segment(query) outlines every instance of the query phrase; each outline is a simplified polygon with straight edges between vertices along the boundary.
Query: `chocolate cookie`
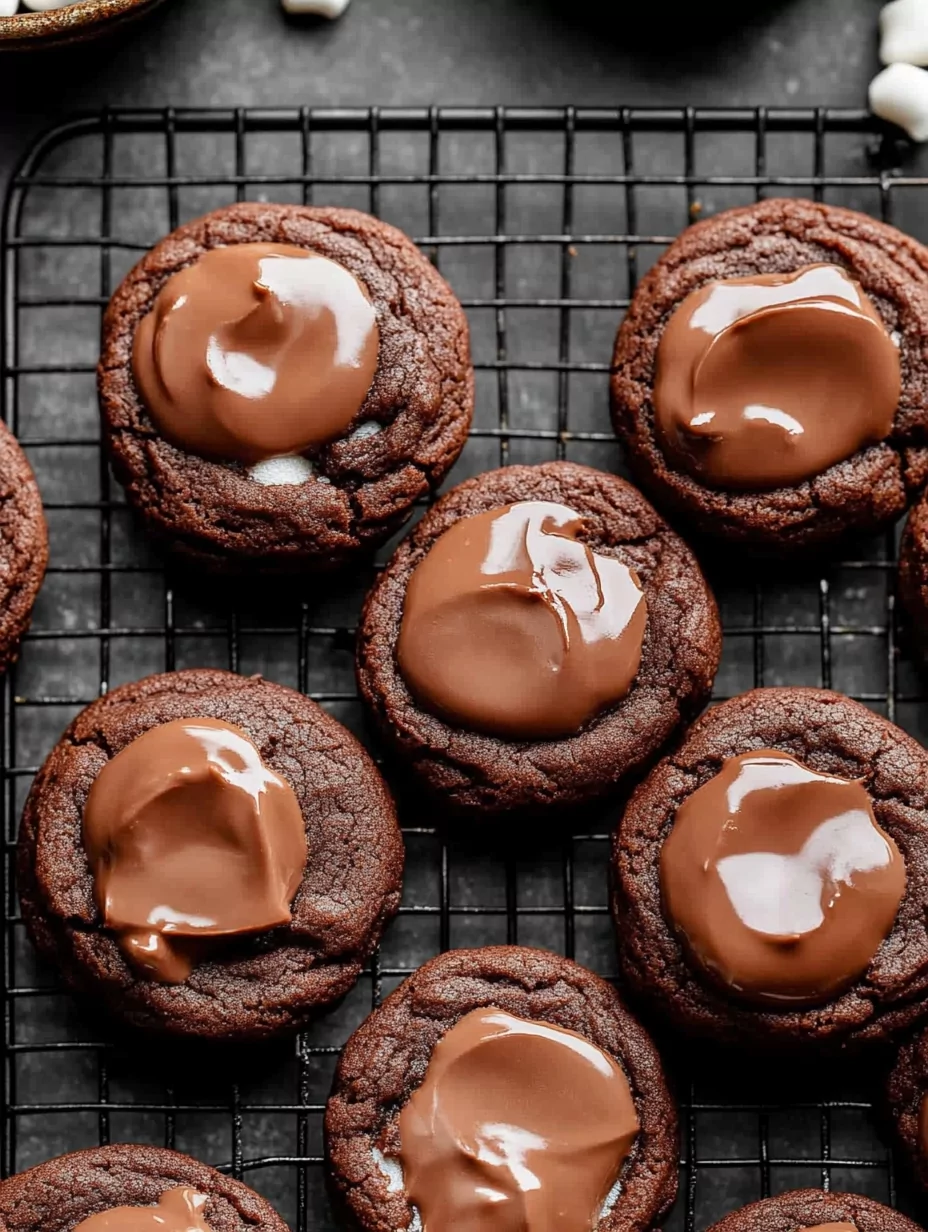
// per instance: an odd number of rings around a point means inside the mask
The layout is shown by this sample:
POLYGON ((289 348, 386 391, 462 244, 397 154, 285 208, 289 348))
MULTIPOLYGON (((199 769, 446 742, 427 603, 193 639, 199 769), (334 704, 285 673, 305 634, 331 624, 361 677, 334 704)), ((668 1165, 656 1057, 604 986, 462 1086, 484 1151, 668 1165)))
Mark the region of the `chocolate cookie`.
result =
POLYGON ((711 709, 634 792, 616 831, 613 847, 613 907, 622 972, 630 987, 680 1030, 740 1046, 796 1048, 863 1044, 891 1038, 921 1018, 928 1008, 928 902, 928 754, 913 738, 855 701, 824 690, 791 687, 755 690, 711 709))
POLYGON ((467 320, 451 289, 416 246, 394 227, 352 209, 240 202, 183 225, 151 250, 117 288, 105 316, 99 385, 104 436, 115 473, 147 526, 164 547, 191 565, 226 574, 250 569, 269 574, 336 565, 389 537, 445 475, 465 443, 474 403, 467 320))
POLYGON ((0 587, 0 672, 5 671, 17 657, 20 643, 29 626, 34 603, 43 580, 48 558, 48 534, 40 494, 29 462, 12 433, 0 422, 0 569, 2 576, 0 587))
POLYGON ((708 1232, 803 1232, 808 1229, 818 1232, 887 1232, 918 1232, 918 1225, 896 1210, 861 1195, 804 1189, 784 1193, 752 1203, 728 1215, 712 1227, 708 1232))
POLYGON ((568 461, 498 469, 460 484, 441 499, 402 543, 368 597, 358 630, 357 659, 359 687, 381 734, 420 782, 452 806, 499 813, 578 804, 606 794, 644 765, 708 697, 720 657, 720 632, 716 605, 692 554, 635 488, 619 478, 568 461), (506 559, 480 563, 478 556, 487 552, 506 559), (609 626, 610 608, 624 628, 609 626))
POLYGON ((928 1089, 928 1032, 922 1031, 903 1044, 889 1078, 887 1092, 889 1108, 899 1142, 913 1174, 922 1189, 928 1191, 928 1089))
POLYGON ((900 545, 898 584, 899 596, 908 618, 910 634, 915 647, 923 656, 928 648, 928 498, 924 494, 914 506, 907 520, 900 545))
POLYGON ((98 995, 112 1012, 138 1027, 218 1040, 265 1037, 299 1028, 353 985, 400 901, 403 848, 392 801, 374 764, 352 735, 322 709, 299 693, 259 678, 203 669, 157 675, 115 689, 78 715, 38 773, 26 803, 19 836, 18 875, 23 914, 34 943, 73 989, 98 995))
MULTIPOLYGON (((0 1183, 0 1220, 9 1232, 73 1232, 78 1228, 93 1232, 93 1217, 120 1207, 151 1207, 153 1215, 163 1195, 182 1189, 207 1200, 193 1204, 210 1232, 287 1232, 286 1225, 268 1202, 247 1186, 183 1154, 151 1146, 122 1144, 84 1150, 53 1159, 0 1183)), ((152 1221, 152 1232, 159 1226, 166 1232, 185 1232, 199 1225, 189 1220, 173 1221, 168 1217, 160 1225, 152 1221)))
MULTIPOLYGON (((325 1117, 326 1149, 332 1183, 352 1224, 371 1232, 396 1232, 413 1226, 414 1210, 404 1187, 410 1181, 402 1171, 416 1151, 448 1146, 403 1118, 416 1112, 416 1091, 438 1079, 439 1098, 465 1101, 456 1109, 465 1119, 490 1109, 497 1098, 504 1099, 518 1130, 530 1130, 520 1119, 546 1112, 557 1119, 556 1107, 545 1107, 537 1089, 549 1095, 558 1082, 555 1065, 533 1065, 516 1033, 519 1026, 544 1036, 545 1024, 575 1048, 618 1070, 637 1119, 637 1132, 598 1226, 604 1232, 649 1228, 669 1208, 677 1189, 677 1117, 654 1046, 609 984, 572 961, 545 951, 509 946, 447 952, 427 963, 397 989, 354 1033, 341 1055, 325 1117), (450 1069, 438 1075, 434 1066, 463 1026, 488 1006, 496 1029, 509 1033, 504 1046, 515 1051, 459 1052, 456 1077, 450 1069), (506 1099, 509 1081, 519 1084, 519 1096, 506 1099)), ((557 1141, 569 1169, 558 1197, 569 1202, 594 1151, 590 1141, 585 1152, 571 1140, 574 1112, 570 1098, 563 1098, 557 1141)), ((546 1190, 549 1162, 535 1137, 525 1163, 546 1190)), ((508 1208, 506 1166, 500 1158, 493 1183, 503 1208, 508 1208)), ((473 1224, 473 1208, 464 1226, 495 1227, 492 1212, 484 1223, 473 1224)), ((448 1172, 439 1170, 428 1178, 433 1185, 448 1172)), ((583 1118, 589 1131, 596 1130, 593 1116, 583 1118)), ((477 1183, 479 1166, 475 1164, 470 1178, 477 1183)))
POLYGON ((870 533, 898 518, 928 478, 928 365, 928 249, 890 226, 853 211, 807 200, 769 200, 718 214, 685 230, 640 283, 617 337, 611 391, 614 423, 636 476, 660 507, 689 527, 762 552, 782 554, 819 545, 849 531, 870 533), (719 282, 732 303, 705 303, 719 282), (803 272, 809 286, 800 288, 795 276, 803 272))

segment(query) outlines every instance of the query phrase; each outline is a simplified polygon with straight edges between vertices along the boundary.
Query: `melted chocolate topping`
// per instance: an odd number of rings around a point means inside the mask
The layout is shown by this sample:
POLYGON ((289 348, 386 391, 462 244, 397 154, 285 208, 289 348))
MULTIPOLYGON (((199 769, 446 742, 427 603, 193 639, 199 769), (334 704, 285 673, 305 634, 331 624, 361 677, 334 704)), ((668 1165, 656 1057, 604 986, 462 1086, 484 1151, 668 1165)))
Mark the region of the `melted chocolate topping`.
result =
POLYGON ((75 1227, 74 1232, 213 1232, 202 1213, 209 1198, 187 1187, 180 1187, 164 1192, 156 1206, 124 1206, 102 1211, 82 1221, 75 1227))
POLYGON ((407 590, 397 650, 398 664, 406 683, 423 707, 462 727, 513 739, 547 739, 569 736, 627 694, 638 672, 647 617, 646 601, 635 573, 619 560, 595 551, 582 542, 583 520, 575 511, 556 503, 529 500, 459 520, 439 538, 412 574, 407 590))
POLYGON ((291 921, 290 904, 300 884, 307 856, 305 824, 292 788, 264 764, 256 747, 240 729, 215 719, 176 720, 148 730, 106 763, 90 789, 83 818, 84 841, 106 927, 115 931, 126 957, 147 976, 168 983, 182 982, 219 939, 262 932, 291 921))
POLYGON ((729 990, 753 1001, 791 1008, 826 1001, 864 973, 892 926, 907 883, 904 863, 894 840, 878 826, 870 798, 862 783, 815 772, 780 750, 761 750, 726 759, 718 773, 683 801, 662 849, 660 870, 664 909, 697 965, 729 990))
POLYGON ((302 248, 279 244, 251 243, 213 249, 167 280, 135 334, 132 369, 146 407, 163 436, 181 448, 206 457, 237 460, 249 465, 277 455, 300 454, 344 435, 362 407, 377 369, 380 333, 368 290, 343 265, 302 248))
POLYGON ((654 394, 656 425, 662 449, 674 463, 712 487, 755 490, 796 485, 890 434, 902 384, 899 354, 874 306, 857 283, 836 265, 812 265, 790 275, 770 274, 713 282, 686 297, 670 319, 659 344, 654 394))

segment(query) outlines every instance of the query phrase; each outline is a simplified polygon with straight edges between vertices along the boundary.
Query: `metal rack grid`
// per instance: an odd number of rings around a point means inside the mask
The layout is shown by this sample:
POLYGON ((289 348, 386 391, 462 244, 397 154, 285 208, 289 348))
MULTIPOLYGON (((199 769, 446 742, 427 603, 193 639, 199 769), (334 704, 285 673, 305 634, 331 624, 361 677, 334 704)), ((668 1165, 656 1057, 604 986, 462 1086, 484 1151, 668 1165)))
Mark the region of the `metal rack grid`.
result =
MULTIPOLYGON (((35 466, 51 524, 52 564, 20 662, 3 687, 1 804, 4 830, 2 1168, 5 1175, 67 1149, 113 1140, 164 1142, 227 1168, 267 1194, 296 1229, 331 1226, 321 1169, 321 1114, 338 1047, 384 993, 439 948, 502 941, 547 945, 615 977, 605 874, 609 814, 579 817, 573 836, 498 847, 442 837, 431 817, 402 812, 409 865, 402 911, 355 991, 296 1042, 231 1058, 142 1048, 72 1002, 32 957, 19 917, 11 862, 19 813, 32 774, 72 714, 111 686, 151 671, 207 664, 263 673, 306 691, 364 736, 350 669, 353 623, 375 564, 282 610, 218 609, 167 574, 131 521, 99 450, 93 378, 101 311, 116 283, 143 250, 183 220, 235 199, 320 201, 368 208, 412 233, 454 285, 472 320, 479 403, 472 438, 449 483, 498 464, 558 457, 623 469, 608 420, 606 388, 612 337, 637 279, 684 224, 701 215, 767 195, 808 195, 877 213, 925 239, 927 179, 890 168, 899 152, 864 113, 826 110, 454 109, 304 110, 111 111, 63 124, 37 142, 12 181, 3 223, 3 410, 35 466)), ((896 1202, 893 1161, 871 1115, 879 1073, 804 1074, 692 1060, 677 1040, 663 1044, 678 1085, 683 1116, 680 1200, 666 1226, 691 1232, 745 1201, 799 1184, 851 1189, 896 1202)), ((893 594, 894 535, 859 544, 820 573, 736 570, 705 560, 722 608, 726 640, 718 697, 764 683, 819 683, 846 691, 924 736, 918 680, 897 641, 893 594)))

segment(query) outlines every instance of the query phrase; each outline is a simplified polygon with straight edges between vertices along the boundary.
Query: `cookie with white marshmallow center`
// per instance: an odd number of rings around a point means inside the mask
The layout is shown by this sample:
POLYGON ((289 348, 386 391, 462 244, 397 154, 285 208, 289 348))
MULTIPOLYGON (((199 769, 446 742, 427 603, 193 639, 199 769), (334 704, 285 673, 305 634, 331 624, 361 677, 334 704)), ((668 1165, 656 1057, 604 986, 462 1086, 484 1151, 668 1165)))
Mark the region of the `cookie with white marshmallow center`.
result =
POLYGON ((309 568, 332 568, 376 546, 402 526, 416 502, 438 486, 465 443, 473 408, 473 374, 466 317, 451 289, 417 247, 398 230, 358 210, 239 202, 184 225, 156 245, 128 275, 113 296, 105 317, 98 377, 104 436, 115 474, 125 487, 128 499, 162 547, 185 563, 214 574, 286 575, 309 568))
POLYGON ((677 1116, 654 1045, 610 984, 576 963, 551 953, 517 945, 452 951, 429 961, 409 978, 356 1030, 342 1053, 325 1116, 326 1151, 335 1193, 343 1200, 351 1224, 368 1232, 436 1232, 453 1227, 465 1232, 501 1232, 516 1225, 533 1232, 548 1227, 555 1203, 562 1232, 640 1232, 655 1225, 674 1199, 677 1186, 677 1116))

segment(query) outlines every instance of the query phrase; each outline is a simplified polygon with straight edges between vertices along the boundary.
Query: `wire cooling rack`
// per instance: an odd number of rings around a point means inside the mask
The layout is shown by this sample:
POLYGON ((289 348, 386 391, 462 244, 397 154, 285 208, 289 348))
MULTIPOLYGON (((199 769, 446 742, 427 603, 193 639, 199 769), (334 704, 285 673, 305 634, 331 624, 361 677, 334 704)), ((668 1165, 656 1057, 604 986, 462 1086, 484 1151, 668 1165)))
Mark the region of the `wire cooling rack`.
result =
MULTIPOLYGON (((615 977, 615 957, 605 896, 608 816, 578 816, 575 835, 523 845, 443 841, 433 817, 402 812, 409 861, 403 909, 354 992, 296 1042, 216 1061, 144 1047, 121 1036, 59 990, 54 973, 36 964, 19 920, 12 865, 18 818, 32 775, 74 712, 111 687, 151 671, 210 664, 264 675, 306 691, 364 737, 352 672, 353 626, 374 566, 361 566, 349 582, 322 581, 305 601, 268 609, 212 607, 166 574, 131 520, 99 450, 94 378, 101 311, 117 282, 145 249, 180 222, 233 200, 318 201, 370 209, 413 235, 447 276, 469 311, 477 373, 477 410, 472 437, 448 484, 499 464, 565 458, 622 470, 607 410, 607 376, 614 332, 637 279, 683 226, 702 215, 768 195, 808 195, 872 212, 928 240, 927 180, 892 168, 900 152, 863 113, 825 110, 442 109, 115 111, 73 120, 41 138, 11 183, 3 224, 3 410, 36 468, 50 523, 52 563, 20 661, 3 686, 1 765, 4 838, 2 1169, 6 1175, 68 1149, 119 1140, 161 1142, 225 1167, 268 1195, 298 1232, 332 1226, 323 1183, 321 1118, 337 1052, 349 1033, 397 982, 440 948, 505 941, 548 946, 615 977)), ((881 1075, 869 1066, 809 1074, 692 1059, 681 1042, 664 1041, 682 1106, 681 1197, 666 1227, 692 1232, 746 1201, 799 1184, 849 1189, 896 1202, 893 1162, 873 1112, 881 1075)), ((820 572, 770 572, 705 560, 722 607, 726 641, 716 695, 729 696, 757 684, 818 683, 848 692, 922 736, 928 735, 917 679, 897 641, 893 593, 895 537, 858 543, 820 572)))

